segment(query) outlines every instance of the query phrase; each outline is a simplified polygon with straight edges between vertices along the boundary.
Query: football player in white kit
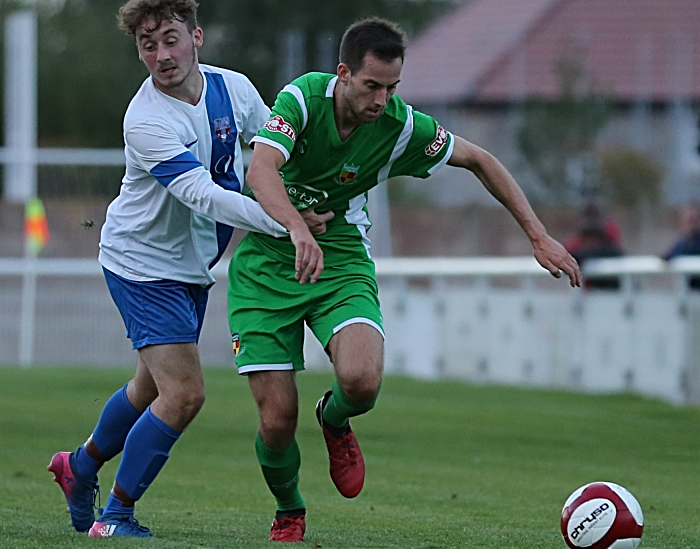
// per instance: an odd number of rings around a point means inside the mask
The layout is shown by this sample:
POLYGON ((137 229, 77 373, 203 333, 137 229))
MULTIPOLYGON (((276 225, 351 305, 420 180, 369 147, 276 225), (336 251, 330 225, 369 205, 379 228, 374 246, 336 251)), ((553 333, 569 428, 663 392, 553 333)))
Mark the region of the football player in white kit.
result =
POLYGON ((66 496, 73 527, 94 537, 151 537, 151 532, 134 518, 134 506, 165 464, 173 444, 202 407, 205 398, 202 372, 196 345, 202 325, 209 288, 214 281, 210 270, 225 250, 234 226, 275 236, 290 235, 298 251, 298 270, 301 283, 323 268, 322 254, 312 235, 325 231, 325 217, 314 214, 305 221, 300 218, 272 220, 255 201, 241 195, 243 172, 239 135, 248 142, 268 119, 269 111, 248 78, 235 72, 199 64, 197 50, 202 44, 203 34, 196 21, 197 3, 193 0, 130 0, 119 11, 120 27, 135 37, 139 55, 151 74, 130 103, 124 119, 126 170, 119 196, 110 204, 101 235, 99 259, 111 294, 123 318, 134 349, 139 350, 135 377, 109 399, 91 436, 74 452, 60 452, 53 456, 49 467, 66 496), (102 464, 124 451, 109 499, 95 522, 94 507, 98 472, 102 464))

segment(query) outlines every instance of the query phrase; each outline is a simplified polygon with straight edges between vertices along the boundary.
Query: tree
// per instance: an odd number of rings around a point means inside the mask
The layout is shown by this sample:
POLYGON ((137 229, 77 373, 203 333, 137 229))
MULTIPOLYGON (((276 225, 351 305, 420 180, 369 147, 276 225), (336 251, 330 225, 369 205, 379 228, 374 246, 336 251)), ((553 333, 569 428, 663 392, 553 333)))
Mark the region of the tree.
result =
MULTIPOLYGON (((39 142, 41 146, 118 147, 122 145, 122 118, 129 101, 148 74, 138 59, 133 38, 125 36, 116 26, 116 15, 124 0, 34 0, 39 17, 39 142)), ((333 42, 331 49, 337 59, 337 45, 343 30, 358 18, 371 15, 383 16, 399 22, 410 35, 414 34, 458 0, 357 0, 353 2, 329 2, 322 0, 232 0, 224 2, 200 1, 199 16, 205 35, 205 46, 200 53, 202 61, 242 72, 249 76, 268 104, 272 103, 281 85, 279 81, 280 38, 288 29, 296 30, 304 39, 303 62, 299 64, 305 70, 330 69, 318 66, 317 43, 323 39, 333 42)), ((0 1, 0 18, 13 6, 21 7, 23 2, 0 1)))
POLYGON ((523 122, 517 133, 517 145, 524 159, 540 180, 546 199, 567 202, 576 201, 593 193, 599 162, 594 150, 595 139, 606 124, 610 115, 610 106, 602 96, 592 92, 586 84, 586 75, 580 58, 568 57, 559 62, 556 67, 560 84, 560 95, 552 102, 530 99, 524 104, 523 122))
POLYGON ((301 63, 304 71, 317 70, 334 71, 337 63, 337 50, 342 33, 353 22, 363 17, 374 16, 384 17, 400 23, 409 36, 414 35, 457 2, 453 0, 358 0, 351 2, 329 2, 325 0, 234 0, 226 2, 209 2, 200 4, 200 14, 205 33, 214 31, 217 37, 215 46, 203 53, 209 62, 229 67, 247 74, 259 89, 267 103, 273 102, 282 84, 278 79, 282 38, 287 31, 297 31, 303 38, 302 54, 304 58, 301 63), (318 54, 318 43, 324 39, 332 42, 333 60, 331 67, 323 66, 318 54))
POLYGON ((596 190, 597 194, 612 204, 625 207, 634 207, 644 204, 656 204, 660 201, 661 186, 664 176, 664 168, 645 153, 631 149, 613 148, 603 152, 601 156, 601 167, 600 182, 596 190))
POLYGON ((113 0, 66 0, 60 9, 54 9, 50 3, 39 6, 39 68, 38 113, 40 146, 107 147, 122 147, 122 119, 128 104, 148 73, 138 58, 133 38, 126 37, 116 26, 116 16, 120 3, 113 0))

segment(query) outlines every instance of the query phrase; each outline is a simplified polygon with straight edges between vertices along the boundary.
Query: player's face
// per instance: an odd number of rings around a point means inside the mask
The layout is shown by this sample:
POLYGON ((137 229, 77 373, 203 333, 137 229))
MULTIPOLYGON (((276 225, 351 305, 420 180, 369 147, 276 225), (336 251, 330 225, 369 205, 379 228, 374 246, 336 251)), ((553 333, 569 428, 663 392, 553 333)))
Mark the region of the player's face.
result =
POLYGON ((197 48, 202 45, 202 31, 198 26, 191 33, 184 22, 173 20, 164 20, 158 28, 153 29, 154 23, 148 20, 136 31, 136 40, 140 58, 146 66, 154 80, 157 88, 166 93, 180 87, 185 86, 198 76, 198 65, 197 48))
POLYGON ((403 62, 399 57, 390 62, 383 61, 377 58, 371 53, 367 53, 362 68, 353 74, 345 64, 339 66, 339 79, 345 84, 344 95, 346 106, 360 123, 371 123, 375 121, 382 115, 387 104, 395 92, 400 79, 403 62))

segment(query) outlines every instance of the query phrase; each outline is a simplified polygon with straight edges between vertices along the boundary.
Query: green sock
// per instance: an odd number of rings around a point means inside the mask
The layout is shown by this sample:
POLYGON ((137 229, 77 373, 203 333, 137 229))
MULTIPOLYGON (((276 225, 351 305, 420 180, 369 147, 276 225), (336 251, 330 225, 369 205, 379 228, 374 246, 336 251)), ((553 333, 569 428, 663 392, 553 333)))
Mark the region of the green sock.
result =
POLYGON ((258 433, 256 437, 255 446, 257 457, 262 469, 263 475, 270 490, 276 499, 278 511, 283 511, 306 508, 305 503, 298 488, 301 458, 299 449, 296 439, 283 451, 275 451, 266 446, 258 433))
POLYGON ((349 418, 366 413, 374 407, 376 399, 367 404, 357 405, 351 402, 343 392, 336 379, 332 387, 332 394, 327 401, 323 410, 323 419, 333 427, 342 428, 348 424, 349 418))

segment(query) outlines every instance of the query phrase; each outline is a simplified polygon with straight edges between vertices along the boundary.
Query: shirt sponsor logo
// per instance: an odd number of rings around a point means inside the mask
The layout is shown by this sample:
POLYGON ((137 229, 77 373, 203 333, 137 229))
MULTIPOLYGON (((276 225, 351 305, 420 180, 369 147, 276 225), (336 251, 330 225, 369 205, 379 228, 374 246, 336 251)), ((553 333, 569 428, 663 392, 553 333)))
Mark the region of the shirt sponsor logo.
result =
POLYGON ((357 166, 350 164, 345 163, 343 167, 339 176, 336 180, 337 184, 344 185, 352 184, 361 166, 357 166))
POLYGON ((437 134, 435 140, 428 145, 425 150, 426 155, 431 156, 436 156, 440 151, 444 147, 448 140, 448 134, 443 127, 439 126, 437 130, 437 134))
POLYGON ((318 206, 323 203, 328 199, 328 195, 325 191, 304 185, 297 184, 293 185, 287 185, 286 189, 291 202, 298 211, 300 211, 318 206))
POLYGON ((219 158, 214 167, 214 172, 224 174, 228 172, 230 166, 233 160, 232 155, 226 155, 219 158))
POLYGON ((265 122, 264 128, 272 132, 277 132, 281 133, 289 138, 294 142, 296 138, 296 133, 293 127, 283 119, 281 115, 277 115, 265 122))
POLYGON ((215 133, 217 137, 222 143, 226 141, 230 137, 231 131, 231 125, 229 117, 225 115, 225 117, 214 119, 214 125, 215 133))

